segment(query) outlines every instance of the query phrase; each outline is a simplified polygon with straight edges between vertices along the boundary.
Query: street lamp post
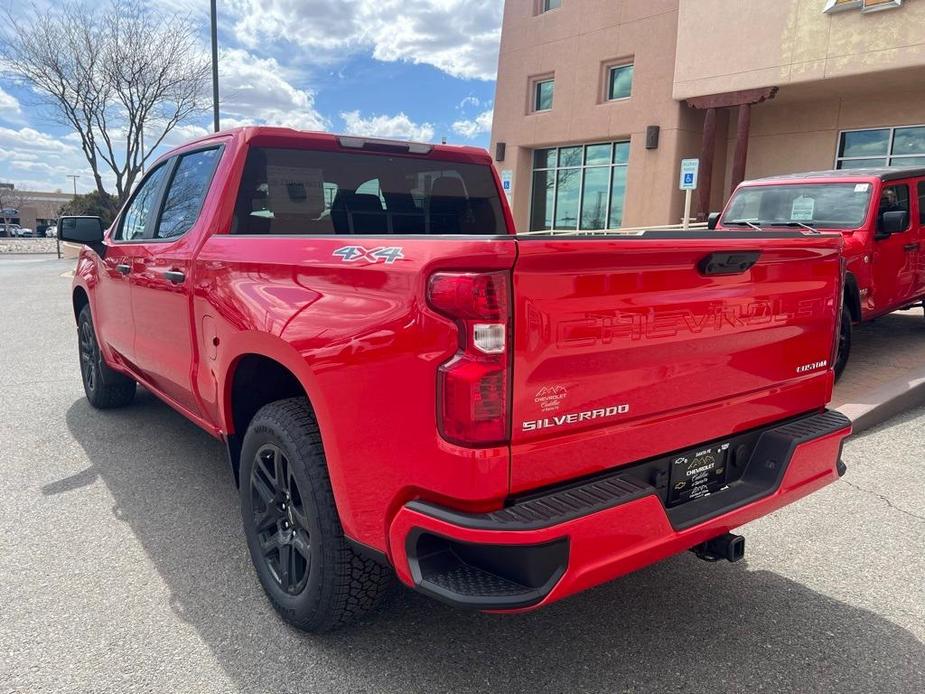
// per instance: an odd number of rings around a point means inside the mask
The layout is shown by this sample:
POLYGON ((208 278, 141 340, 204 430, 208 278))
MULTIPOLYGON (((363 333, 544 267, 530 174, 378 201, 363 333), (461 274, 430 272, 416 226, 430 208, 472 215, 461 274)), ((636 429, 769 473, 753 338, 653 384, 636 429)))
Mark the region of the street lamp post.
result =
POLYGON ((217 14, 216 0, 211 0, 211 37, 212 59, 212 78, 213 100, 213 108, 214 132, 220 131, 219 108, 218 64, 217 14))
POLYGON ((68 175, 67 177, 72 179, 73 185, 73 193, 75 197, 77 196, 76 183, 76 181, 79 177, 79 175, 68 175))

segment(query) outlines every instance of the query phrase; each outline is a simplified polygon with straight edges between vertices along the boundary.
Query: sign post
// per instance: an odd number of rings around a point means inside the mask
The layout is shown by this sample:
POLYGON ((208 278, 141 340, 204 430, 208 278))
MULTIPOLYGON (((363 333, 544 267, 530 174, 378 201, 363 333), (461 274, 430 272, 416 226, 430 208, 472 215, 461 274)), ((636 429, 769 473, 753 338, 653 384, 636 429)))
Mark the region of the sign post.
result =
POLYGON ((679 184, 680 190, 685 191, 685 202, 683 224, 683 228, 685 231, 689 229, 692 203, 692 192, 697 189, 698 184, 699 166, 700 162, 699 159, 683 159, 681 162, 680 180, 679 184))

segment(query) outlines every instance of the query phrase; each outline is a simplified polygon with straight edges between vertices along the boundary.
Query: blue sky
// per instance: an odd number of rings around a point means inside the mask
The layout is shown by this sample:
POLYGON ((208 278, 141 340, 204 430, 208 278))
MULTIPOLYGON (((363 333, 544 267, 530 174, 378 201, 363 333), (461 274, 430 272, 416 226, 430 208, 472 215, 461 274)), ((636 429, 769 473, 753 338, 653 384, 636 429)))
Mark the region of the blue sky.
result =
MULTIPOLYGON (((398 138, 488 146, 503 0, 218 0, 222 127, 251 123, 263 123, 398 138)), ((55 123, 33 94, 10 79, 0 76, 0 181, 15 183, 18 188, 41 190, 71 189, 69 174, 78 174, 78 192, 90 191, 92 178, 73 135, 55 123)), ((188 14, 198 28, 203 50, 208 51, 208 0, 154 0, 152 4, 164 11, 188 14)), ((169 139, 174 145, 208 131, 211 115, 182 125, 169 139)), ((0 0, 16 17, 24 3, 0 0)))

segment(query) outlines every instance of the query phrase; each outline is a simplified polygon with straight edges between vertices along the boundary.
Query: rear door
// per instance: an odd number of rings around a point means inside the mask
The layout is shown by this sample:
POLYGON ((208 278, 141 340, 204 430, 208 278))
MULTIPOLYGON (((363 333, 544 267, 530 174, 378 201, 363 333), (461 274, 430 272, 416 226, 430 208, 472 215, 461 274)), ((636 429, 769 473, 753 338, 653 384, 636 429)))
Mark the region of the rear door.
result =
POLYGON ((135 319, 135 362, 138 369, 150 383, 196 416, 202 413, 192 385, 192 372, 195 361, 190 295, 192 290, 191 263, 201 231, 198 218, 222 149, 214 146, 209 148, 185 153, 170 160, 164 195, 144 242, 138 245, 133 261, 132 284, 132 297, 135 319))
POLYGON ((530 238, 521 240, 515 272, 512 492, 523 491, 641 460, 822 407, 830 397, 833 340, 841 278, 840 235, 744 234, 712 232, 713 238, 691 234, 669 238, 530 238), (724 262, 729 273, 714 274, 724 262))

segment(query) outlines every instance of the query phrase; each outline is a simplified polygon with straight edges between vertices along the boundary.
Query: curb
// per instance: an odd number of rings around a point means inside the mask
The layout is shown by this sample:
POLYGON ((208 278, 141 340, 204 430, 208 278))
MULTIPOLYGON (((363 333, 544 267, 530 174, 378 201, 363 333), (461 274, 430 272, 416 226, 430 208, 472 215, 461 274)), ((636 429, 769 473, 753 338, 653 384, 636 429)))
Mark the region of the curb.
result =
POLYGON ((917 369, 907 378, 902 378, 883 384, 870 393, 869 401, 864 403, 846 403, 836 409, 849 418, 853 424, 853 434, 856 435, 908 410, 925 404, 925 369, 917 369))

